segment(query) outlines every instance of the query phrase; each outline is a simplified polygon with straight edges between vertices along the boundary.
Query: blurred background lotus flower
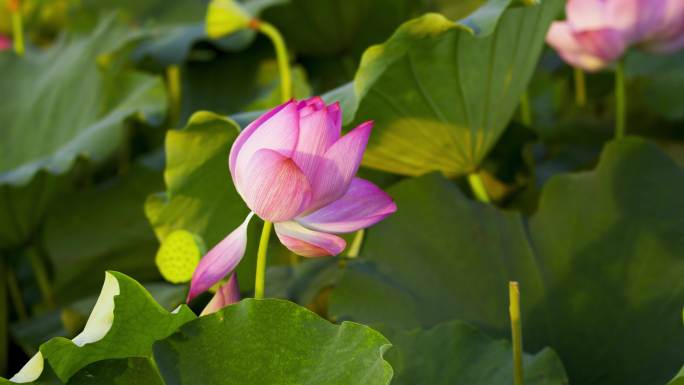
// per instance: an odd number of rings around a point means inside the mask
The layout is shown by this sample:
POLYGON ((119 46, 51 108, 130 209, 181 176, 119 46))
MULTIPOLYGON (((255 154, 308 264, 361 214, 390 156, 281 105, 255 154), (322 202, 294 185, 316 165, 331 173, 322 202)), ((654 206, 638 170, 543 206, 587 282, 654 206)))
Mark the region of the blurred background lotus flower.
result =
POLYGON ((281 242, 294 253, 307 257, 338 255, 346 246, 345 240, 333 233, 353 232, 373 225, 396 211, 396 205, 386 193, 369 181, 355 177, 364 153, 372 127, 372 122, 363 123, 341 137, 342 114, 338 103, 327 105, 319 96, 303 101, 289 101, 267 112, 244 129, 233 144, 229 158, 229 169, 237 191, 252 211, 241 225, 210 251, 200 262, 193 275, 188 301, 208 289, 234 269, 244 255, 247 239, 247 225, 254 214, 275 225, 275 230, 281 242))
POLYGON ((547 41, 567 63, 588 71, 597 71, 606 67, 622 57, 629 46, 638 46, 646 50, 662 53, 674 52, 684 46, 684 1, 680 0, 569 0, 566 5, 566 20, 553 23, 547 36, 547 41))
POLYGON ((0 51, 3 51, 8 50, 12 48, 12 40, 9 38, 3 35, 0 35, 0 51))

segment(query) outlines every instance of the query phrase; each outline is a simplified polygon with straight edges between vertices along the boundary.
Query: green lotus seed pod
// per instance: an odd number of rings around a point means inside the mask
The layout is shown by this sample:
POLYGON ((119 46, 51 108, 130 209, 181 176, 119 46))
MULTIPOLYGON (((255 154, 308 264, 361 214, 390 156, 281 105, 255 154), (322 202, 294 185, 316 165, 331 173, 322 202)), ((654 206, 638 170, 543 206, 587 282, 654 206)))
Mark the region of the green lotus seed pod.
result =
POLYGON ((160 272, 164 279, 172 283, 184 283, 190 281, 193 273, 201 258, 204 253, 205 249, 202 239, 198 236, 185 230, 176 230, 171 233, 163 240, 155 258, 155 262, 160 272))

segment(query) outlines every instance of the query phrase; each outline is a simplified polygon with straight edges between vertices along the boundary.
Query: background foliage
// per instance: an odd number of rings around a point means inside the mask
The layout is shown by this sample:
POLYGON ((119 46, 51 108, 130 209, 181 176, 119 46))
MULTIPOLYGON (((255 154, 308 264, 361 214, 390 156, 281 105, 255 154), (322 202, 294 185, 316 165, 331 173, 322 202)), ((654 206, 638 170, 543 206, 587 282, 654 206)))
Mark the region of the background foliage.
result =
MULTIPOLYGON (((588 105, 580 107, 574 101, 572 70, 543 44, 549 24, 562 13, 564 0, 545 0, 529 7, 515 0, 244 0, 247 11, 275 25, 283 33, 289 50, 297 99, 317 94, 343 105, 345 130, 371 118, 376 123, 360 174, 384 187, 397 202, 399 212, 367 232, 360 255, 300 261, 272 237, 266 286, 269 300, 245 300, 208 317, 196 317, 210 295, 181 308, 187 288, 163 281, 154 262, 157 249, 175 229, 190 232, 199 250, 212 246, 244 219, 248 210, 233 188, 226 165, 227 153, 242 127, 279 101, 279 79, 271 42, 248 29, 214 41, 203 31, 207 1, 117 1, 27 0, 21 4, 29 43, 24 57, 0 51, 0 375, 10 377, 39 351, 46 363, 38 384, 219 384, 227 378, 238 384, 510 384, 512 370, 507 295, 508 280, 521 282, 526 384, 680 384, 683 360, 684 252, 684 52, 665 57, 630 51, 627 62, 630 137, 611 141, 614 100, 611 72, 587 74, 588 105), (114 298, 114 324, 105 338, 80 347, 74 343, 96 301, 105 270, 112 270, 121 293, 114 298), (466 174, 480 175, 493 203, 477 203, 467 186, 466 174), (520 97, 530 101, 531 119, 521 118, 520 97)), ((259 221, 252 221, 247 254, 237 271, 243 296, 251 296, 259 221)), ((10 35, 9 12, 0 4, 0 34, 10 35)))

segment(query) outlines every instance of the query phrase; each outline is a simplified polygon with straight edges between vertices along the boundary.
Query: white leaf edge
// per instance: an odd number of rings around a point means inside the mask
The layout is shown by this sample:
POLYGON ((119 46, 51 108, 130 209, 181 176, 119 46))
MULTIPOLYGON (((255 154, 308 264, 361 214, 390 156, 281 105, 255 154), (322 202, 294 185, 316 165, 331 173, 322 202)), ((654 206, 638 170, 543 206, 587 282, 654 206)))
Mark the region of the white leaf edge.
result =
MULTIPOLYGON (((120 287, 118 281, 115 276, 107 272, 101 292, 82 332, 72 339, 75 345, 81 347, 87 344, 99 341, 106 336, 113 324, 115 303, 114 302, 114 297, 120 294, 120 287)), ((44 359, 41 352, 37 352, 9 381, 16 383, 26 383, 36 381, 41 375, 44 368, 44 359)))

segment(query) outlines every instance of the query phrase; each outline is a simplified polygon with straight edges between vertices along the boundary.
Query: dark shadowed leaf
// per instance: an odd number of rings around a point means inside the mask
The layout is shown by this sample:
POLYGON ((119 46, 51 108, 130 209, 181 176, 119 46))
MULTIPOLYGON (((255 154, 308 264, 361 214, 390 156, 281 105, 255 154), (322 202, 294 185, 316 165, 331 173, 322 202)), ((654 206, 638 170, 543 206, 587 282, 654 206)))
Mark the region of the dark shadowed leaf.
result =
POLYGON ((405 327, 428 326, 456 318, 471 322, 496 335, 508 334, 506 283, 510 280, 520 281, 526 346, 533 350, 548 346, 557 351, 564 363, 572 383, 591 384, 616 383, 646 384, 665 383, 681 364, 681 348, 684 344, 684 330, 681 326, 681 306, 684 301, 684 286, 676 284, 684 274, 684 260, 679 252, 683 247, 684 209, 680 201, 684 193, 684 171, 654 145, 635 137, 608 144, 595 171, 551 178, 543 190, 538 211, 527 226, 520 215, 469 201, 448 181, 435 175, 404 181, 389 190, 400 208, 396 214, 371 230, 365 247, 366 263, 349 270, 332 296, 331 312, 340 318, 405 327))
MULTIPOLYGON (((429 330, 417 330, 387 334, 395 347, 386 355, 395 372, 394 385, 415 385, 419 384, 442 385, 510 385, 513 377, 513 362, 510 342, 504 341, 495 341, 471 326, 458 320, 440 324, 429 330)), ((547 348, 534 355, 524 354, 524 384, 533 385, 566 385, 568 381, 563 366, 555 352, 547 348)))

